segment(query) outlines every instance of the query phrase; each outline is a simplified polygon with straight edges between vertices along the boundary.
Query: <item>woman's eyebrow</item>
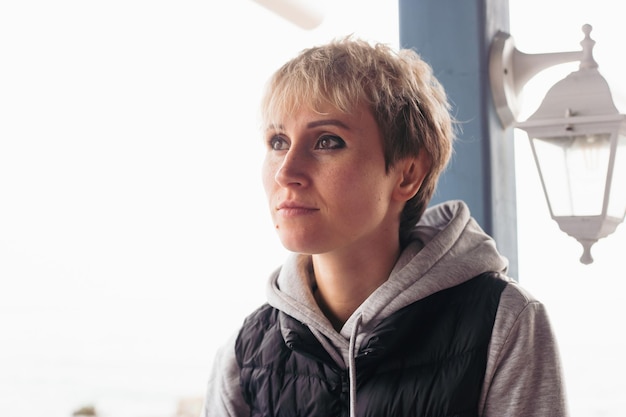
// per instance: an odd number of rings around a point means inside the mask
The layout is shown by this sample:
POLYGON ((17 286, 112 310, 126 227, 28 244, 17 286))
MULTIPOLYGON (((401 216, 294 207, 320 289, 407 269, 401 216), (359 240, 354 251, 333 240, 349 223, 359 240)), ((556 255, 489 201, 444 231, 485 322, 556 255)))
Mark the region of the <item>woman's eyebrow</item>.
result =
POLYGON ((266 131, 267 132, 273 131, 277 132, 284 131, 284 126, 281 124, 277 125, 275 124, 271 124, 267 126, 266 131))
MULTIPOLYGON (((342 128, 346 130, 350 130, 349 126, 343 122, 337 119, 325 119, 321 120, 318 120, 310 122, 305 126, 308 128, 313 128, 321 126, 329 126, 327 125, 336 126, 342 128)), ((270 124, 266 129, 267 132, 273 131, 278 132, 284 131, 284 125, 280 124, 270 124)))
POLYGON ((316 127, 330 125, 339 127, 347 130, 351 130, 350 129, 346 124, 339 120, 335 119, 323 119, 325 120, 320 120, 311 122, 307 124, 307 128, 314 128, 316 127))

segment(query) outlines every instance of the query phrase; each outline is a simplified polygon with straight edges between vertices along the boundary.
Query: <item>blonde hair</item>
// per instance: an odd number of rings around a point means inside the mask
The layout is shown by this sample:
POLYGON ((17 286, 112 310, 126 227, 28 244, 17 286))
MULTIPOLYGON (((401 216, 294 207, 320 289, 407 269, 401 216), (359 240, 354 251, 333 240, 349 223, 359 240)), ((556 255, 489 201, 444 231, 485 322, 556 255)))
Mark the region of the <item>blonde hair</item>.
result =
POLYGON ((406 203, 400 221, 400 236, 403 241, 422 215, 434 193, 439 176, 446 166, 450 157, 454 138, 453 123, 445 91, 433 74, 430 66, 413 50, 403 49, 396 51, 384 44, 372 44, 350 36, 334 40, 327 44, 306 49, 278 69, 269 80, 261 105, 261 116, 265 125, 276 124, 276 119, 302 106, 317 110, 328 104, 345 113, 350 113, 363 103, 369 107, 383 135, 386 166, 387 170, 403 158, 417 156, 419 152, 425 152, 429 158, 430 168, 417 194, 406 203))

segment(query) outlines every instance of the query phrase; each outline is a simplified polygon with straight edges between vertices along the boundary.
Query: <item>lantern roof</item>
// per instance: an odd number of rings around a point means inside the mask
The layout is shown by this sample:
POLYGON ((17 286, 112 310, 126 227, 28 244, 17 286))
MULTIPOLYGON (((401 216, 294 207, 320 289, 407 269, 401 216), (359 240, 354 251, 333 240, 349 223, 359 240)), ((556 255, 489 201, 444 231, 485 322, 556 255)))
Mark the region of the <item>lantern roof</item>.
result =
POLYGON ((583 30, 585 37, 580 43, 583 48, 579 69, 573 72, 550 88, 539 107, 525 122, 519 123, 518 127, 538 124, 542 124, 541 121, 566 118, 572 122, 569 118, 607 117, 611 119, 620 113, 614 103, 609 85, 598 69, 598 65, 593 57, 593 48, 595 41, 590 38, 591 25, 584 25, 583 30))

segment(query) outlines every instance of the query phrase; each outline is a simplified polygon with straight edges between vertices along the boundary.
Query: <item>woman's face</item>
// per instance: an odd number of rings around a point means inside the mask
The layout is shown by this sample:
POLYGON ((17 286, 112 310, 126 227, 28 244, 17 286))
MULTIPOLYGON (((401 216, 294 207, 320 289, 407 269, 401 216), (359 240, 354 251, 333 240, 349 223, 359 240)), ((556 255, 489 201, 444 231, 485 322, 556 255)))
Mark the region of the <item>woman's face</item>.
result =
POLYGON ((394 168, 386 172, 381 133, 370 111, 362 107, 352 114, 346 114, 330 107, 323 110, 323 115, 305 107, 286 115, 279 125, 268 126, 265 136, 267 151, 263 167, 263 182, 275 227, 285 248, 294 252, 313 254, 357 250, 364 245, 381 244, 381 239, 398 238, 399 216, 404 202, 394 201, 393 192, 400 179, 394 168))

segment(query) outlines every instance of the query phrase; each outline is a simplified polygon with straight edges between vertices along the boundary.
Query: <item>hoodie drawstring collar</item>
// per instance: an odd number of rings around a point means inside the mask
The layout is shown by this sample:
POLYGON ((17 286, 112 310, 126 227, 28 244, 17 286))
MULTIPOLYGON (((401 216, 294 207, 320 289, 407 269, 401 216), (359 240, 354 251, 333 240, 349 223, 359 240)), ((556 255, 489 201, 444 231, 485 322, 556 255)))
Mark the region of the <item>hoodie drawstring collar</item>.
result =
POLYGON ((349 385, 350 417, 356 417, 356 379, 357 381, 356 372, 356 364, 355 360, 356 354, 356 339, 362 320, 362 316, 359 314, 356 319, 356 321, 352 330, 349 345, 349 358, 348 363, 349 385))

